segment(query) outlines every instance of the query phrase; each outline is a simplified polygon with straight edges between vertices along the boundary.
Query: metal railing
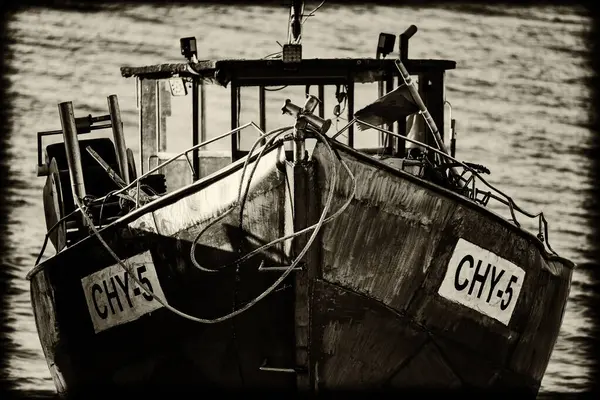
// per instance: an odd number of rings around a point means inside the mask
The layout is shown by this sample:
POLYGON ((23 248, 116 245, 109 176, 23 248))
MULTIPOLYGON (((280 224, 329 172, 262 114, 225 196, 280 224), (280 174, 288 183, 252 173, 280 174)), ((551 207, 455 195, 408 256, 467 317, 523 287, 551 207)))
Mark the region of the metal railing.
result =
MULTIPOLYGON (((448 159, 455 166, 460 166, 465 170, 459 175, 450 174, 449 182, 454 178, 454 191, 482 206, 486 207, 491 198, 507 207, 511 216, 510 221, 520 228, 522 227, 515 214, 519 213, 529 218, 539 218, 539 231, 537 235, 538 239, 547 246, 551 253, 557 255, 548 242, 548 229, 547 222, 542 212, 535 214, 523 209, 516 204, 512 198, 488 182, 472 167, 441 150, 426 144, 364 121, 354 118, 329 138, 334 140, 354 124, 358 123, 382 133, 390 135, 399 139, 416 145, 434 152, 442 159, 448 159), (477 179, 490 190, 481 190, 477 185, 477 179), (468 178, 464 177, 466 171, 472 173, 468 178)), ((188 155, 191 152, 214 142, 237 133, 246 128, 251 127, 258 131, 260 137, 269 135, 253 122, 249 122, 225 133, 191 147, 175 155, 138 177, 126 186, 111 194, 116 195, 127 191, 135 186, 135 209, 139 208, 140 202, 141 180, 182 157, 186 158, 193 174, 193 167, 188 155)), ((94 200, 95 202, 104 200, 105 196, 94 200)), ((274 131, 285 128, 280 128, 274 131)))
POLYGON ((354 123, 358 123, 382 133, 391 135, 401 140, 412 143, 432 151, 441 157, 450 160, 453 164, 461 167, 466 171, 470 172, 471 176, 466 179, 464 177, 465 172, 455 177, 461 181, 459 187, 454 188, 458 193, 471 200, 485 207, 491 198, 508 207, 512 219, 510 219, 517 227, 521 228, 521 224, 517 220, 516 212, 530 218, 538 218, 539 228, 537 238, 548 247, 551 253, 558 256, 558 254, 553 250, 548 241, 548 224, 542 212, 535 214, 525 210, 517 205, 512 198, 485 180, 478 172, 468 165, 445 152, 421 142, 358 119, 354 118, 330 138, 335 139, 352 126, 354 123), (477 179, 490 189, 489 191, 480 190, 476 185, 477 179), (482 194, 481 198, 477 197, 482 194))
MULTIPOLYGON (((139 199, 141 187, 141 180, 153 173, 163 168, 182 157, 186 158, 192 173, 194 173, 193 167, 188 155, 191 152, 205 146, 224 138, 228 137, 239 132, 245 128, 252 127, 258 131, 260 137, 264 136, 268 134, 261 129, 253 122, 249 122, 223 134, 193 146, 175 155, 156 166, 140 176, 124 187, 113 193, 110 195, 117 195, 136 187, 135 205, 135 209, 139 208, 140 203, 139 199)), ((106 196, 94 200, 96 201, 103 201, 107 196, 106 196)))

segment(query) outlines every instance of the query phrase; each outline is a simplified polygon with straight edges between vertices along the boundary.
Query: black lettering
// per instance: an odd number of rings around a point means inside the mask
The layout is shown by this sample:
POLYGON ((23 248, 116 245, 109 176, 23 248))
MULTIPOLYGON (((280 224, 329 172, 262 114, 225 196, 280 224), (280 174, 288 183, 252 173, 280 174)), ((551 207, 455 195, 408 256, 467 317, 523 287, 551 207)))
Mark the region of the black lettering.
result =
POLYGON ((486 302, 489 303, 491 299, 494 289, 503 275, 505 271, 500 269, 500 273, 496 276, 496 266, 493 266, 492 270, 491 285, 488 296, 486 302))
POLYGON ((122 282, 119 275, 115 275, 115 279, 125 294, 127 302, 128 302, 130 308, 134 307, 133 306, 129 293, 128 289, 128 285, 129 281, 127 278, 127 272, 124 272, 124 277, 122 282))
POLYGON ((480 268, 482 264, 482 260, 479 260, 472 279, 468 294, 471 295, 475 286, 475 283, 478 282, 480 283, 479 291, 476 298, 480 298, 484 288, 485 284, 491 265, 489 262, 483 275, 479 273, 480 268))
MULTIPOLYGON (((146 273, 146 269, 145 265, 141 265, 141 266, 137 268, 138 280, 147 287, 148 290, 151 294, 153 291, 152 286, 148 278, 142 276, 145 271, 146 273)), ((148 301, 151 301, 153 298, 153 296, 143 291, 142 294, 144 298, 148 301)))
POLYGON ((518 279, 515 275, 511 276, 510 280, 504 292, 509 294, 505 304, 504 298, 502 301, 500 307, 503 311, 507 309, 512 299, 513 291, 511 287, 512 283, 517 283, 518 279))
POLYGON ((102 288, 96 282, 92 287, 92 298, 96 312, 97 312, 98 316, 103 319, 106 319, 108 315, 108 311, 106 306, 103 306, 104 310, 102 311, 101 311, 97 301, 96 292, 102 293, 102 288))
POLYGON ((103 281, 103 283, 106 295, 108 302, 109 305, 113 315, 116 313, 112 303, 112 299, 116 299, 117 303, 121 312, 123 309, 118 293, 113 277, 110 277, 110 281, 112 285, 113 291, 109 292, 107 285, 106 280, 103 281))
POLYGON ((465 278, 465 279, 462 284, 459 281, 459 275, 464 264, 467 262, 470 264, 468 268, 472 268, 474 264, 474 260, 472 256, 470 255, 466 255, 460 262, 456 270, 454 284, 455 288, 459 291, 463 290, 468 286, 469 280, 465 278))

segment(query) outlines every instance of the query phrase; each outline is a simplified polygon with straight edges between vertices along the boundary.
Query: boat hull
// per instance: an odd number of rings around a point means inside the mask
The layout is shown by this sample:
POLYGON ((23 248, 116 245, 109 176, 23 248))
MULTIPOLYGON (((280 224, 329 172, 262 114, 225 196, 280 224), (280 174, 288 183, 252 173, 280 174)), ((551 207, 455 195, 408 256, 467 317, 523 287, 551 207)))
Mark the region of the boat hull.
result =
MULTIPOLYGON (((332 391, 345 390, 391 391, 417 389, 518 390, 535 397, 559 332, 573 269, 566 261, 548 256, 536 239, 465 199, 342 147, 337 150, 356 176, 356 194, 341 216, 325 225, 305 257, 302 271, 295 272, 267 297, 234 319, 214 324, 199 323, 180 317, 142 292, 94 235, 47 260, 31 276, 32 301, 42 346, 60 394, 87 397, 98 390, 190 391, 210 388, 231 389, 332 391), (513 293, 488 301, 499 287, 513 293), (486 275, 477 266, 477 259, 490 266, 486 275), (505 284, 508 276, 515 276, 519 284, 505 284)), ((179 310, 196 317, 216 318, 244 305, 268 288, 282 272, 276 269, 290 264, 295 247, 280 245, 247 262, 216 273, 201 272, 190 260, 190 248, 199 232, 233 205, 238 192, 239 170, 182 193, 157 209, 140 212, 105 229, 101 234, 137 277, 153 285, 152 292, 179 310)), ((311 163, 292 179, 294 167, 284 163, 276 150, 269 153, 260 161, 239 225, 239 206, 208 229, 199 241, 195 254, 201 266, 212 267, 233 262, 238 256, 290 232, 293 225, 315 223, 326 200, 334 164, 340 170, 330 214, 340 207, 352 192, 351 178, 318 144, 311 163)))

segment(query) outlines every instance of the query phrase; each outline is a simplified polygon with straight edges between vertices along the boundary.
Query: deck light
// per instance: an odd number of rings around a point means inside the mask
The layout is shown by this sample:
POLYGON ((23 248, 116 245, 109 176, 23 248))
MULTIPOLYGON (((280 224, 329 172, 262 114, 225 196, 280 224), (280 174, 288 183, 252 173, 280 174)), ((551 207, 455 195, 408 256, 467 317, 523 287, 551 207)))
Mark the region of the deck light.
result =
POLYGON ((283 44, 283 63, 299 63, 302 59, 302 45, 298 44, 283 44))
POLYGON ((380 33, 379 38, 377 50, 377 55, 383 55, 384 58, 394 50, 394 48, 396 37, 395 35, 386 33, 380 33))
POLYGON ((189 61, 194 63, 198 62, 197 56, 196 37, 187 37, 185 38, 181 38, 180 41, 181 54, 189 61))

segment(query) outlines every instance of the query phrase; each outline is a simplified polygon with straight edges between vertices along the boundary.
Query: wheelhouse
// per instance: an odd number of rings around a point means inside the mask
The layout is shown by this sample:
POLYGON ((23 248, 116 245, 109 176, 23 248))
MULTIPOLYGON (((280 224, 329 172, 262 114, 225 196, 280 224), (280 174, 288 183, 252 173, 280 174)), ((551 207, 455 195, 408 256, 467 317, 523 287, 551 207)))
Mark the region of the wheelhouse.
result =
MULTIPOLYGON (((196 54, 186 54, 191 62, 137 67, 122 67, 121 72, 124 77, 135 77, 140 121, 140 139, 139 158, 142 175, 169 160, 184 150, 215 138, 219 133, 238 130, 230 135, 228 142, 215 142, 193 150, 187 155, 171 162, 159 171, 166 176, 168 192, 177 189, 205 176, 246 155, 251 141, 259 134, 246 132, 252 127, 241 128, 244 122, 255 121, 262 132, 281 126, 290 124, 290 118, 281 115, 281 106, 285 100, 282 91, 293 92, 294 101, 310 93, 320 99, 315 114, 322 118, 331 118, 344 125, 353 119, 355 111, 361 102, 365 104, 403 84, 402 78, 392 59, 380 58, 391 51, 389 42, 394 42, 395 36, 383 33, 380 37, 377 58, 335 59, 301 59, 301 45, 285 45, 282 59, 197 61, 196 54)), ((417 30, 414 25, 400 37, 400 53, 402 61, 412 76, 417 79, 419 92, 443 138, 450 125, 445 123, 448 104, 445 100, 445 72, 456 67, 455 61, 444 60, 408 59, 408 39, 417 30)), ((406 154, 405 140, 394 139, 385 141, 383 135, 376 132, 356 132, 352 123, 339 140, 352 147, 368 153, 391 157, 403 158, 406 154)), ((403 136, 407 135, 407 124, 402 121, 387 124, 387 128, 403 136)), ((195 38, 183 38, 182 53, 195 48, 195 38)), ((434 145, 432 135, 424 133, 424 143, 434 145)))

